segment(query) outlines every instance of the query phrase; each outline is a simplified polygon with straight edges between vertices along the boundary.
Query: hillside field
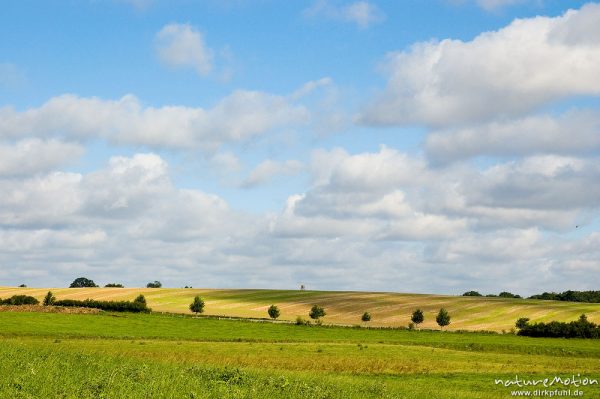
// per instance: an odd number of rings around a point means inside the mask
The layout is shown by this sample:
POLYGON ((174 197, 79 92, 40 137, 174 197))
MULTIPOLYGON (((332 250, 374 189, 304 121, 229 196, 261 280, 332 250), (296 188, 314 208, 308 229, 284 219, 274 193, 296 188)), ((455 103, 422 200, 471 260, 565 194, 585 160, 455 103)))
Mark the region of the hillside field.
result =
POLYGON ((280 320, 294 321, 298 315, 307 318, 310 307, 314 304, 324 306, 327 313, 323 323, 350 325, 363 324, 359 318, 366 310, 373 316, 369 326, 396 327, 407 326, 412 312, 419 307, 425 312, 425 320, 421 328, 438 328, 434 318, 441 307, 445 307, 452 317, 449 329, 509 331, 519 317, 527 317, 534 321, 567 321, 576 320, 580 314, 585 313, 590 321, 600 323, 600 304, 579 303, 536 300, 390 293, 282 290, 231 289, 184 289, 162 288, 158 289, 136 288, 16 288, 0 287, 0 299, 19 294, 33 295, 41 301, 49 289, 60 299, 132 300, 139 294, 144 294, 150 307, 157 312, 190 313, 188 307, 194 296, 199 295, 206 301, 205 314, 239 317, 267 318, 267 308, 272 304, 277 305, 281 312, 280 320))

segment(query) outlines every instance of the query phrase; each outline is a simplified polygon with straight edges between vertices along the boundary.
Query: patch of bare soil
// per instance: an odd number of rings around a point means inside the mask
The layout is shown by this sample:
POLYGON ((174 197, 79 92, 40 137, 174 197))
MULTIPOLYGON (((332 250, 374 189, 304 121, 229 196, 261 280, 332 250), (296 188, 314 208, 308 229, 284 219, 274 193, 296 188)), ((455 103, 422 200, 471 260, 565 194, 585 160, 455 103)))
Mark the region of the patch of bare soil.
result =
POLYGON ((90 308, 72 307, 49 306, 35 305, 0 305, 0 312, 30 312, 53 313, 82 314, 96 314, 101 313, 99 309, 90 308))

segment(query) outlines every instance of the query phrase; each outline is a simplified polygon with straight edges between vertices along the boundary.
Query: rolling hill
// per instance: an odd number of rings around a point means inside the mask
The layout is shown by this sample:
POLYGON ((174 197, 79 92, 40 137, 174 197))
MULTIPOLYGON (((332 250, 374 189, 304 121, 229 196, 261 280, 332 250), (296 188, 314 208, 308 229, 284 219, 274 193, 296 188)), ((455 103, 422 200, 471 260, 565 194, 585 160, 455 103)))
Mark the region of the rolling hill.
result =
POLYGON ((298 315, 308 319, 308 311, 313 304, 324 306, 327 312, 324 323, 352 325, 361 324, 360 317, 366 310, 372 314, 372 320, 368 326, 397 327, 406 326, 413 311, 419 307, 425 314, 425 321, 420 328, 438 328, 434 319, 440 307, 445 307, 452 317, 449 329, 509 331, 519 317, 528 317, 533 321, 573 321, 584 312, 592 322, 600 323, 600 304, 562 302, 537 300, 394 293, 374 292, 361 292, 241 289, 198 289, 162 288, 158 289, 136 288, 24 288, 0 287, 0 298, 21 294, 31 295, 41 300, 50 289, 58 299, 130 300, 141 294, 145 295, 149 306, 156 312, 190 313, 188 307, 194 296, 199 295, 206 301, 205 314, 238 317, 266 318, 268 305, 275 304, 282 310, 280 320, 295 320, 298 315))

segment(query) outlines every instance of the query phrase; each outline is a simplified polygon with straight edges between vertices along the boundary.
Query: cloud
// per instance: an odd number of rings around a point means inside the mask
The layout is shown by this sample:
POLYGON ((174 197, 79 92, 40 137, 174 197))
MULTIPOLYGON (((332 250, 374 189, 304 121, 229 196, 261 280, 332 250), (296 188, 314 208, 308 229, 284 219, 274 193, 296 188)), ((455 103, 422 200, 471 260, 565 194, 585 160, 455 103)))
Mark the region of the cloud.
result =
POLYGON ((600 203, 600 187, 592 182, 600 180, 600 169, 597 157, 587 160, 549 155, 532 157, 516 162, 512 162, 493 166, 480 174, 480 178, 464 185, 464 192, 468 201, 483 206, 503 208, 515 208, 537 210, 578 210, 584 208, 597 208, 600 203))
POLYGON ((145 274, 164 281, 181 278, 188 281, 198 268, 203 268, 204 280, 216 286, 216 279, 208 277, 215 268, 223 270, 237 262, 227 253, 234 243, 242 242, 241 237, 252 237, 251 230, 260 225, 247 217, 232 211, 222 199, 215 195, 195 190, 178 189, 171 183, 166 162, 156 154, 137 154, 131 157, 112 157, 105 167, 87 174, 56 172, 20 179, 0 178, 0 264, 19 264, 20 268, 14 268, 3 274, 20 279, 27 277, 27 270, 38 270, 39 285, 62 285, 83 273, 104 281, 112 280, 117 276, 126 281, 135 281, 145 274))
MULTIPOLYGON (((322 247, 345 248, 355 256, 355 260, 344 259, 328 254, 331 263, 342 262, 347 270, 357 270, 358 276, 373 271, 386 272, 421 289, 429 284, 442 285, 447 289, 474 286, 493 291, 499 286, 530 292, 539 280, 549 287, 584 286, 572 270, 595 267, 592 259, 598 259, 600 252, 579 241, 572 242, 559 234, 574 229, 575 221, 595 212, 600 199, 594 183, 599 178, 597 160, 552 156, 537 156, 504 163, 480 170, 468 165, 449 166, 443 169, 431 169, 423 160, 383 146, 378 152, 352 155, 341 149, 316 151, 310 166, 314 185, 304 193, 290 196, 283 211, 271 219, 270 232, 282 242, 309 243, 323 257, 322 247), (405 275, 409 269, 420 271, 427 281, 405 275), (572 251, 582 254, 586 261, 570 262, 572 251), (518 273, 520 278, 517 282, 513 276, 518 273)), ((294 254, 294 265, 312 261, 308 258, 294 254)))
POLYGON ((352 155, 341 149, 316 151, 311 161, 312 187, 304 193, 291 195, 280 214, 251 215, 231 209, 222 197, 197 190, 176 188, 171 179, 169 165, 160 156, 151 153, 112 157, 102 168, 86 173, 47 172, 18 179, 0 176, 0 264, 18 264, 20 268, 1 268, 2 281, 44 286, 63 286, 81 274, 103 283, 118 280, 128 286, 137 286, 155 278, 170 286, 192 285, 229 287, 252 286, 294 288, 300 280, 315 289, 331 288, 459 293, 474 288, 497 293, 499 286, 524 294, 531 294, 541 281, 547 289, 593 288, 580 271, 595 272, 600 258, 600 234, 591 233, 578 240, 548 233, 540 223, 542 216, 551 219, 566 212, 577 212, 598 203, 597 193, 575 188, 580 198, 591 197, 586 201, 563 198, 563 210, 549 202, 539 210, 526 200, 532 196, 552 196, 557 189, 539 183, 534 191, 501 193, 505 183, 544 178, 553 179, 564 189, 580 179, 588 179, 588 185, 597 180, 597 160, 533 157, 518 163, 507 163, 481 171, 462 166, 450 166, 450 170, 430 169, 424 160, 384 146, 377 152, 352 155), (536 218, 524 219, 525 212, 546 212, 536 218))
POLYGON ((12 228, 17 226, 24 229, 35 228, 48 228, 64 226, 69 224, 69 220, 80 205, 81 199, 78 193, 78 185, 81 179, 79 174, 59 172, 52 172, 42 176, 34 176, 23 179, 6 179, 0 180, 0 190, 3 194, 0 200, 0 227, 12 228))
POLYGON ((43 231, 56 229, 65 230, 85 228, 94 231, 104 231, 108 236, 117 235, 126 236, 129 240, 148 239, 171 241, 186 241, 191 237, 216 236, 225 229, 227 235, 232 235, 233 225, 228 222, 235 214, 221 198, 195 190, 178 189, 173 185, 168 173, 168 164, 156 154, 137 154, 131 157, 112 156, 105 168, 85 174, 56 172, 20 179, 0 179, 0 188, 4 194, 0 202, 1 227, 17 230, 26 229, 43 231))
POLYGON ((406 240, 435 239, 464 230, 466 226, 466 220, 462 218, 449 218, 442 214, 422 211, 412 197, 414 191, 419 191, 418 187, 431 184, 431 178, 424 162, 383 146, 379 152, 351 155, 342 150, 324 151, 316 151, 313 156, 312 167, 315 185, 312 189, 303 194, 290 197, 281 218, 272 224, 273 233, 288 236, 308 237, 313 235, 334 237, 341 236, 362 236, 372 240, 406 240), (330 162, 320 162, 326 158, 330 162))
POLYGON ((416 44, 406 51, 390 53, 385 61, 385 71, 389 78, 385 91, 367 107, 358 118, 359 123, 371 125, 390 125, 423 124, 431 126, 463 125, 520 116, 549 103, 578 96, 596 96, 600 94, 600 82, 596 77, 600 63, 600 4, 588 4, 577 10, 571 10, 558 17, 539 17, 516 20, 506 27, 497 31, 483 33, 468 42, 449 39, 416 44))
POLYGON ((82 140, 100 138, 116 144, 129 144, 183 149, 188 148, 200 148, 212 151, 224 143, 245 141, 278 128, 305 125, 310 119, 310 112, 303 106, 292 102, 286 97, 253 91, 235 91, 209 109, 180 106, 144 107, 134 95, 127 95, 117 100, 105 100, 94 97, 86 98, 68 94, 52 98, 41 106, 20 112, 10 107, 0 108, 0 137, 15 138, 34 135, 40 137, 65 137, 82 140))
POLYGON ((251 171, 247 178, 242 182, 241 187, 246 188, 252 188, 269 183, 270 181, 279 176, 292 176, 301 172, 304 167, 302 163, 296 160, 278 161, 267 159, 269 160, 262 161, 255 169, 251 171))
POLYGON ((210 158, 210 162, 218 169, 221 171, 230 172, 234 172, 238 171, 242 168, 242 164, 239 158, 233 153, 229 151, 224 151, 215 154, 210 158))
POLYGON ((428 157, 431 161, 438 165, 479 156, 525 156, 534 154, 577 155, 591 155, 600 151, 600 116, 596 110, 585 109, 583 110, 571 110, 559 116, 547 115, 537 115, 506 121, 495 122, 455 129, 439 130, 428 135, 425 142, 425 150, 428 157))
POLYGON ((0 177, 21 177, 49 171, 55 168, 80 157, 84 151, 80 145, 73 143, 67 143, 57 140, 24 139, 12 144, 0 143, 0 177))
POLYGON ((486 10, 491 11, 496 10, 503 7, 515 5, 521 3, 527 2, 529 0, 477 0, 478 5, 486 10))
POLYGON ((600 191, 595 189, 600 173, 597 158, 585 159, 554 156, 535 156, 499 164, 480 170, 470 165, 449 166, 443 169, 432 168, 421 158, 408 155, 383 146, 379 152, 351 155, 340 149, 315 152, 310 167, 313 185, 308 191, 290 197, 280 217, 271 223, 273 233, 289 237, 308 237, 312 235, 331 237, 358 235, 370 240, 397 240, 401 241, 440 240, 470 232, 503 229, 541 229, 562 232, 571 230, 578 219, 587 213, 594 212, 600 202, 600 191))
POLYGON ((195 69, 199 75, 206 76, 213 68, 213 50, 206 46, 203 36, 197 29, 188 24, 177 24, 173 23, 164 26, 156 35, 155 39, 156 43, 156 51, 159 58, 164 64, 173 67, 191 67, 195 69))
POLYGON ((301 86, 299 89, 292 93, 290 97, 293 99, 299 99, 313 93, 318 88, 331 86, 333 84, 333 80, 329 77, 325 77, 317 80, 310 81, 301 86))
POLYGON ((311 17, 320 16, 352 23, 356 24, 360 29, 365 29, 374 24, 384 20, 385 16, 381 10, 373 3, 366 1, 359 1, 344 5, 337 5, 330 0, 317 0, 313 5, 304 11, 304 14, 311 17))

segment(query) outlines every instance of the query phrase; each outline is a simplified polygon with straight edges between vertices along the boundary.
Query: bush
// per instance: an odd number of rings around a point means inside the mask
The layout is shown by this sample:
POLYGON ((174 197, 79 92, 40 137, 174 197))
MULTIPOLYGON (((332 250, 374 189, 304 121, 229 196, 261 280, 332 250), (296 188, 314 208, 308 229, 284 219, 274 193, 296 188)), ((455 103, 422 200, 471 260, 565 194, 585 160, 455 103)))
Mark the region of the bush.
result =
POLYGON ((56 299, 50 290, 46 295, 43 301, 43 305, 46 306, 53 305, 56 299))
POLYGON ((280 312, 278 307, 275 305, 271 305, 268 309, 268 314, 271 318, 275 320, 276 319, 280 316, 280 312))
POLYGON ((480 297, 483 295, 476 291, 469 291, 464 293, 463 292, 462 296, 473 296, 480 297))
POLYGON ((320 318, 325 316, 326 314, 324 308, 318 305, 313 305, 309 313, 309 317, 317 321, 319 321, 320 318))
POLYGON ((522 297, 519 295, 513 294, 509 292, 503 291, 505 292, 501 292, 498 296, 502 298, 513 298, 517 299, 522 297))
POLYGON ((23 295, 15 295, 11 297, 4 300, 0 299, 0 305, 18 305, 16 306, 25 305, 35 305, 39 304, 39 301, 35 298, 31 296, 23 295))
POLYGON ((204 311, 205 303, 199 296, 195 296, 194 301, 190 304, 189 308, 192 312, 197 313, 201 313, 204 311))
POLYGON ((155 281, 153 282, 149 282, 146 287, 149 288, 160 288, 162 287, 162 283, 159 281, 155 281))
POLYGON ((364 312, 364 313, 361 318, 361 319, 363 322, 367 322, 371 321, 371 314, 368 312, 364 312))
POLYGON ((65 300, 56 300, 53 306, 76 307, 96 308, 102 310, 120 312, 147 313, 151 311, 146 305, 145 303, 133 301, 134 302, 126 301, 99 301, 88 299, 82 301, 78 300, 67 299, 65 300))
POLYGON ((310 320, 306 320, 301 317, 302 316, 297 316, 295 323, 297 325, 301 325, 310 326, 311 324, 310 320))
POLYGON ((553 321, 546 323, 541 322, 532 324, 528 323, 525 318, 521 318, 517 322, 519 329, 518 335, 534 337, 551 337, 556 338, 560 337, 565 338, 592 338, 596 339, 600 338, 600 326, 588 321, 586 316, 583 313, 578 320, 567 323, 563 322, 553 321))
POLYGON ((28 286, 26 284, 22 284, 17 287, 23 288, 26 288, 28 286))
POLYGON ((451 317, 448 313, 445 308, 441 308, 436 318, 436 321, 442 330, 444 328, 442 327, 449 325, 451 317))
POLYGON ((124 288, 124 286, 122 284, 118 283, 110 283, 103 286, 106 288, 124 288))
POLYGON ((424 320, 424 315, 422 310, 418 309, 414 311, 411 317, 411 322, 417 325, 423 322, 424 320))
POLYGON ((99 286, 95 284, 93 280, 88 279, 84 277, 81 277, 77 278, 71 283, 70 288, 76 288, 93 287, 97 287, 99 286))

